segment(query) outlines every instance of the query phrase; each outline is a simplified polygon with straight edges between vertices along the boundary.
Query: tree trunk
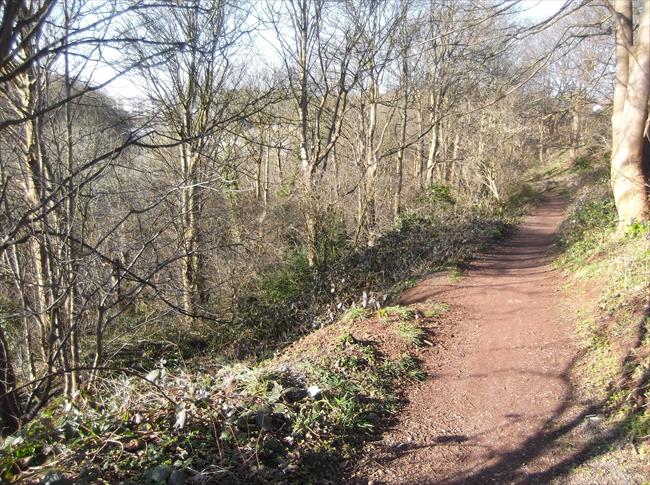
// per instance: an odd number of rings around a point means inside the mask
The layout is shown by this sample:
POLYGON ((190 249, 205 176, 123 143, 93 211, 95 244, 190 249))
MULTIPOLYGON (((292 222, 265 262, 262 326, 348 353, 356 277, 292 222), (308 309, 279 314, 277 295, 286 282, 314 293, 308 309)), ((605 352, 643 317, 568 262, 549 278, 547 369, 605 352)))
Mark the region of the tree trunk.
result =
POLYGON ((581 107, 577 105, 572 108, 571 113, 572 117, 571 130, 571 139, 570 154, 573 161, 577 160, 579 156, 579 151, 581 140, 582 122, 580 112, 581 107))
POLYGON ((396 168, 396 183, 394 197, 394 216, 397 220, 402 211, 402 202, 401 198, 403 182, 403 171, 406 137, 406 131, 408 120, 408 100, 405 94, 402 116, 402 120, 400 132, 400 145, 397 153, 396 168))
POLYGON ((425 137, 423 136, 424 130, 424 122, 422 112, 421 103, 418 99, 417 116, 419 139, 416 148, 416 155, 414 159, 414 176, 420 189, 423 185, 423 165, 425 148, 424 145, 425 137))
POLYGON ((198 215, 197 182, 195 175, 197 161, 196 156, 187 144, 181 144, 181 163, 184 186, 181 191, 181 202, 180 206, 183 231, 182 283, 183 287, 182 306, 187 324, 192 323, 196 314, 196 300, 199 292, 198 232, 199 219, 198 215))
POLYGON ((17 397, 14 391, 16 382, 12 362, 8 350, 8 346, 1 327, 0 328, 0 428, 3 433, 11 433, 18 429, 20 422, 20 410, 17 397))
POLYGON ((396 184, 394 196, 394 205, 393 207, 395 220, 399 217, 402 209, 401 197, 403 181, 403 169, 407 130, 408 120, 408 110, 409 92, 408 85, 409 81, 408 76, 409 72, 408 65, 408 48, 404 47, 402 54, 402 74, 403 92, 401 120, 399 146, 397 154, 396 172, 396 184))
POLYGON ((305 228, 305 243, 308 265, 313 268, 318 266, 318 252, 317 248, 318 230, 318 203, 314 188, 313 172, 314 168, 306 157, 306 151, 301 147, 301 164, 303 179, 302 183, 303 209, 305 228))
POLYGON ((546 152, 545 135, 545 131, 544 118, 540 121, 538 133, 539 132, 538 156, 540 166, 543 166, 545 162, 546 152))
POLYGON ((433 122, 433 130, 426 165, 426 187, 431 186, 433 182, 434 169, 435 169, 439 147, 440 131, 440 125, 441 123, 438 117, 438 111, 439 101, 436 96, 431 95, 431 103, 433 111, 432 119, 434 116, 433 122))
POLYGON ((458 170, 457 167, 461 165, 459 164, 460 160, 460 133, 461 132, 457 131, 455 137, 453 150, 452 155, 452 162, 450 178, 450 184, 454 184, 457 177, 456 175, 458 170))
POLYGON ((613 98, 612 125, 612 157, 616 154, 620 137, 620 132, 623 126, 623 112, 625 103, 629 74, 629 57, 633 44, 633 28, 632 23, 633 13, 631 0, 616 0, 614 3, 616 31, 616 65, 615 88, 613 98))
POLYGON ((612 160, 611 173, 613 191, 621 229, 636 221, 647 220, 650 210, 648 201, 647 180, 644 175, 644 133, 648 116, 648 102, 650 95, 650 6, 646 5, 643 11, 638 32, 638 40, 630 52, 629 71, 625 101, 622 114, 613 130, 618 138, 616 142, 617 148, 612 160))
POLYGON ((262 141, 259 146, 259 153, 256 162, 255 190, 255 197, 258 201, 262 198, 263 188, 263 166, 265 158, 265 149, 263 141, 265 137, 264 131, 262 128, 260 135, 262 141))
POLYGON ((364 149, 366 154, 365 166, 366 170, 365 175, 366 181, 365 185, 366 223, 366 231, 367 237, 366 242, 368 246, 374 245, 376 234, 377 217, 376 212, 376 189, 378 170, 378 162, 375 141, 375 136, 377 128, 378 118, 379 86, 377 80, 373 78, 367 130, 364 149))

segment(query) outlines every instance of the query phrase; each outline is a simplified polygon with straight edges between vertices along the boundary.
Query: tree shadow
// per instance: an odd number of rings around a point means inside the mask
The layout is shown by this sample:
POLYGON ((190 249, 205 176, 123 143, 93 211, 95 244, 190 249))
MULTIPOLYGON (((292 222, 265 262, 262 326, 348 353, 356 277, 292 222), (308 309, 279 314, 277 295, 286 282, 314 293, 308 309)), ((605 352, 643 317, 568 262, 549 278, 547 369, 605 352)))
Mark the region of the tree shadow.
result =
MULTIPOLYGON (((626 438, 633 421, 647 404, 641 391, 650 385, 650 368, 634 379, 632 375, 639 361, 639 356, 648 332, 648 320, 650 316, 650 299, 636 322, 634 343, 620 360, 618 376, 603 398, 575 408, 579 398, 571 380, 585 355, 585 351, 578 354, 561 374, 565 389, 562 405, 540 425, 537 432, 515 449, 505 452, 474 442, 480 435, 470 436, 451 434, 438 436, 425 442, 400 444, 382 449, 384 453, 376 463, 381 466, 418 449, 441 446, 454 446, 468 449, 482 447, 489 462, 469 470, 460 470, 450 475, 439 477, 421 476, 414 480, 398 482, 405 484, 418 484, 431 483, 448 485, 487 484, 545 484, 565 476, 577 467, 596 457, 603 455, 626 438), (634 406, 612 408, 612 398, 621 388, 636 389, 630 395, 635 401, 634 406), (606 427, 600 424, 600 418, 615 410, 622 416, 614 424, 606 427)), ((513 424, 526 417, 516 415, 511 417, 513 424)), ((357 478, 352 483, 368 483, 368 479, 357 478)), ((480 434, 488 434, 492 430, 487 430, 480 434)), ((374 479, 372 483, 383 483, 374 479)))

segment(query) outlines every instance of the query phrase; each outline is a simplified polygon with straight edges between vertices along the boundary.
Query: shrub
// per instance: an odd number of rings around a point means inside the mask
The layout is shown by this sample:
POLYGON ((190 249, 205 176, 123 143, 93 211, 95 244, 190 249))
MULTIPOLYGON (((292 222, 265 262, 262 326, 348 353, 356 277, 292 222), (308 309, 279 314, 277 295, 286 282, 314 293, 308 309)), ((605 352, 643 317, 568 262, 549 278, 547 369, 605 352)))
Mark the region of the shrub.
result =
POLYGON ((279 303, 286 302, 295 298, 310 289, 313 279, 313 274, 308 264, 305 246, 293 250, 289 253, 284 261, 277 267, 263 275, 260 284, 260 292, 264 300, 279 303))
POLYGON ((425 189, 420 196, 419 200, 424 203, 434 206, 439 205, 444 205, 448 206, 456 203, 455 198, 451 195, 451 191, 448 186, 441 184, 434 184, 425 189))

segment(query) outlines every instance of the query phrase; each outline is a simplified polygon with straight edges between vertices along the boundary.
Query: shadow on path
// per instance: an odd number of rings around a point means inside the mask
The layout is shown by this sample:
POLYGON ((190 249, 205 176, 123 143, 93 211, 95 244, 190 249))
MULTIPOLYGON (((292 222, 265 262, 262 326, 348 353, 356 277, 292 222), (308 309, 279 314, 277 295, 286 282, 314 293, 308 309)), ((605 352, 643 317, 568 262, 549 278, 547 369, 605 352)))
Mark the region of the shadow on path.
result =
MULTIPOLYGON (((509 239, 488 253, 477 257, 457 282, 434 277, 405 292, 400 302, 408 304, 430 300, 446 302, 459 309, 460 317, 453 331, 457 337, 443 346, 444 352, 430 354, 428 381, 409 395, 409 404, 397 426, 387 433, 365 462, 373 483, 423 484, 430 483, 450 485, 473 484, 534 484, 547 483, 602 453, 617 440, 628 423, 624 419, 617 427, 605 429, 599 421, 609 396, 599 402, 581 402, 570 380, 583 356, 571 346, 572 323, 561 314, 560 277, 549 265, 556 230, 563 216, 566 201, 557 196, 547 195, 537 211, 515 230, 509 239)), ((645 316, 638 323, 636 347, 631 348, 621 367, 621 379, 645 337, 645 316)))

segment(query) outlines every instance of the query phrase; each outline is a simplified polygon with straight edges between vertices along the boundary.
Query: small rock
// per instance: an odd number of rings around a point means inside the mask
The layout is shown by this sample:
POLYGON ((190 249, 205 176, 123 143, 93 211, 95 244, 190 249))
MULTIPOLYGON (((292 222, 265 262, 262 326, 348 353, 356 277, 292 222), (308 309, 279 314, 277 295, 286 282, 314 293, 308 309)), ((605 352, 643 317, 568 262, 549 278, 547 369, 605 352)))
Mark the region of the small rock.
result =
POLYGON ((307 396, 307 390, 296 387, 291 387, 286 389, 283 393, 283 397, 285 401, 289 403, 293 403, 299 401, 303 399, 307 396))
POLYGON ((39 452, 30 457, 27 463, 28 467, 35 467, 40 466, 44 464, 48 461, 48 456, 47 454, 43 452, 39 452))
POLYGON ((190 476, 183 470, 176 470, 171 473, 167 482, 168 485, 186 485, 190 476))
POLYGON ((315 398, 319 396, 322 392, 322 390, 316 385, 314 385, 307 388, 307 392, 310 397, 315 398))
POLYGON ((145 472, 144 477, 145 483, 150 484, 154 484, 165 483, 168 479, 174 470, 172 466, 166 465, 159 465, 145 472))

